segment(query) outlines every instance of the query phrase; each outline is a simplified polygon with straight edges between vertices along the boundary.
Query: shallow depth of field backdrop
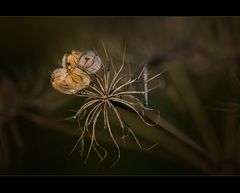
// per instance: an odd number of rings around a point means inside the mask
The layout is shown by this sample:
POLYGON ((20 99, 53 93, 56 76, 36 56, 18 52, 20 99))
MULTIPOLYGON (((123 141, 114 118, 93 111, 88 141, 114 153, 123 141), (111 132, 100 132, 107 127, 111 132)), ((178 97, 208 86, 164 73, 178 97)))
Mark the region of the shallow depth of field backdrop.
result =
MULTIPOLYGON (((0 17, 0 169, 0 174, 6 175, 10 174, 79 175, 157 175, 168 174, 173 175, 184 174, 239 174, 240 162, 240 135, 239 131, 240 89, 239 53, 240 49, 240 17, 235 17, 0 17), (129 117, 130 121, 141 131, 141 136, 135 133, 145 148, 158 143, 152 150, 144 151, 139 149, 131 136, 120 144, 121 150, 121 159, 113 168, 109 167, 116 158, 116 148, 110 140, 98 139, 108 149, 109 155, 102 165, 97 167, 98 160, 96 154, 92 153, 87 164, 83 164, 84 158, 80 157, 78 149, 70 156, 68 156, 77 141, 77 122, 64 120, 73 114, 83 103, 83 99, 58 92, 51 86, 50 77, 52 71, 60 66, 61 59, 64 53, 72 49, 83 50, 98 50, 102 53, 102 40, 111 56, 117 61, 121 62, 124 46, 126 44, 126 61, 133 71, 145 63, 149 63, 148 68, 151 75, 157 74, 163 69, 168 69, 158 80, 160 87, 149 93, 149 107, 159 110, 162 121, 161 126, 153 128, 141 124, 141 120, 136 117, 129 117)), ((113 125, 115 130, 120 130, 119 125, 113 125)), ((97 125, 97 129, 101 129, 101 125, 97 125)))

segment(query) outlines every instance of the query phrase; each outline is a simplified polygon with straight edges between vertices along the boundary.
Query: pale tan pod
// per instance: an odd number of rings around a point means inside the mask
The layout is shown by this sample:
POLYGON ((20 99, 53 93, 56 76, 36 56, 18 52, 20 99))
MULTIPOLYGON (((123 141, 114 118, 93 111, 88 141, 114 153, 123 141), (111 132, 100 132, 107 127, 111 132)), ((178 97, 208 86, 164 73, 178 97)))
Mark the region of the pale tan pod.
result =
POLYGON ((95 52, 91 51, 87 51, 83 52, 79 59, 77 63, 78 68, 81 69, 89 74, 93 74, 97 72, 101 67, 103 65, 102 61, 99 56, 96 55, 95 52))
POLYGON ((74 94, 78 92, 86 87, 90 84, 90 77, 86 73, 81 70, 76 68, 71 70, 67 70, 66 68, 59 68, 54 70, 51 76, 51 80, 52 84, 53 87, 60 92, 67 94, 74 94))
POLYGON ((76 68, 77 68, 77 63, 79 59, 79 58, 82 54, 82 52, 74 50, 71 51, 66 53, 65 53, 62 59, 62 64, 63 68, 71 69, 76 68))

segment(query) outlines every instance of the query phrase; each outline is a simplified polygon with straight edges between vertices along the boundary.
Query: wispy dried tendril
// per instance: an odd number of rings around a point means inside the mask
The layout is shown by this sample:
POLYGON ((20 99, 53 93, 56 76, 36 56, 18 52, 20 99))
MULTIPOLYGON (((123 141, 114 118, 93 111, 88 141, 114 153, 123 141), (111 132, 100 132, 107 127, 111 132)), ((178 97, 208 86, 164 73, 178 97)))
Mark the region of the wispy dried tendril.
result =
MULTIPOLYGON (((91 84, 87 88, 74 95, 87 98, 84 104, 72 118, 76 119, 79 124, 81 134, 76 144, 71 153, 78 147, 80 146, 81 155, 83 155, 84 147, 84 139, 87 134, 90 138, 90 142, 84 164, 88 161, 91 151, 94 150, 100 159, 99 164, 106 158, 108 154, 106 149, 99 144, 96 134, 96 124, 101 121, 100 116, 103 116, 103 124, 117 150, 118 157, 112 166, 120 160, 120 148, 118 144, 118 141, 115 136, 111 125, 110 114, 115 116, 122 129, 122 138, 124 138, 128 135, 131 134, 141 150, 145 149, 141 145, 138 139, 131 128, 125 120, 123 114, 118 110, 119 106, 134 112, 146 125, 153 126, 158 123, 160 114, 159 111, 145 107, 140 99, 135 95, 144 95, 157 87, 157 86, 144 91, 140 90, 134 90, 132 85, 139 81, 142 76, 145 65, 143 66, 141 71, 136 75, 129 74, 127 75, 122 72, 125 66, 125 51, 124 49, 122 63, 118 71, 114 66, 112 61, 109 57, 104 46, 106 57, 110 64, 108 65, 103 65, 101 71, 91 76, 91 84), (158 116, 154 122, 149 123, 145 117, 145 111, 156 111, 158 116), (80 125, 82 121, 84 125, 80 125)), ((150 82, 162 74, 162 72, 146 80, 148 84, 150 82)))

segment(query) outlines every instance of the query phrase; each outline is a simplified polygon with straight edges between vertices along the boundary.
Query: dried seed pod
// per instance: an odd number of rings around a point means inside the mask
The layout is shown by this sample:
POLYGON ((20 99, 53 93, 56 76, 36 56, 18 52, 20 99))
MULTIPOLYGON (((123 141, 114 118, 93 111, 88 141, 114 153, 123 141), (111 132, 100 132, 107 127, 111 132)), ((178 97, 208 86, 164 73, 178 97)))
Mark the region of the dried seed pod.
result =
POLYGON ((52 74, 51 77, 52 86, 57 90, 63 93, 68 94, 74 94, 78 92, 86 87, 90 84, 90 78, 88 74, 77 68, 69 70, 65 68, 57 68, 59 69, 55 69, 52 74))
POLYGON ((81 56, 79 58, 77 63, 77 67, 80 69, 81 69, 89 74, 94 74, 100 69, 103 64, 102 61, 99 56, 96 55, 95 52, 91 51, 86 51, 84 52, 83 52, 81 56))
POLYGON ((77 68, 77 63, 80 57, 83 53, 79 51, 73 50, 72 51, 65 53, 62 59, 62 67, 68 69, 72 69, 77 68))

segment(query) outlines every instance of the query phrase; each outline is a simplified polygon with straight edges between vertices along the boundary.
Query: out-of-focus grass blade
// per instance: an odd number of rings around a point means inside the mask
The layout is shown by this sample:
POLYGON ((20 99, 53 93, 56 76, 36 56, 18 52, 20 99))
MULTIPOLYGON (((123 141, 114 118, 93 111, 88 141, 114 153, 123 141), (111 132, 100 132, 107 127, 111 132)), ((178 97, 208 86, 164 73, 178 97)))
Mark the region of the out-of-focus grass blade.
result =
POLYGON ((170 152, 173 153, 183 160, 208 173, 214 173, 214 170, 211 165, 209 161, 207 152, 201 147, 189 138, 183 133, 165 120, 164 118, 160 118, 158 125, 151 127, 143 123, 136 114, 122 107, 118 107, 118 110, 122 113, 136 135, 154 143, 158 143, 160 147, 161 147, 170 152))
POLYGON ((195 124, 196 125, 192 127, 200 136, 203 142, 206 146, 208 150, 212 160, 216 163, 219 161, 220 157, 220 148, 219 141, 210 123, 205 112, 201 103, 196 93, 184 67, 182 63, 176 62, 172 62, 168 67, 168 72, 170 76, 172 81, 176 86, 181 96, 182 100, 185 104, 189 112, 189 113, 195 124))

